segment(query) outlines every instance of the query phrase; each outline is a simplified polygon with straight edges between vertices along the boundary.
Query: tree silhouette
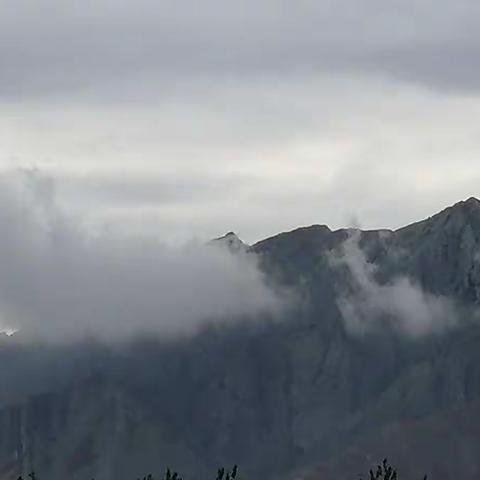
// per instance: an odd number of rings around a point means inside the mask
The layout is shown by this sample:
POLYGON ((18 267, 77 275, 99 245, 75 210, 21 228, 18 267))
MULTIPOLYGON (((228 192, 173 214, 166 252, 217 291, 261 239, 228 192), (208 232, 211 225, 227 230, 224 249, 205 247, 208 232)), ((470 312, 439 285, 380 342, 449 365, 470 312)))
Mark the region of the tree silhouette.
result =
MULTIPOLYGON (((387 459, 384 459, 382 463, 378 464, 376 470, 372 469, 369 472, 369 480, 399 480, 397 470, 388 463, 387 459)), ((230 472, 222 467, 217 470, 216 480, 237 480, 238 468, 235 464, 230 472)), ((170 468, 167 468, 164 476, 164 480, 183 480, 181 476, 175 471, 171 472, 170 468)), ((154 480, 153 474, 145 475, 142 480, 154 480)), ((36 476, 34 472, 32 472, 27 475, 32 480, 36 480, 36 476)), ((17 480, 23 480, 22 476, 19 476, 17 480)), ((427 480, 427 475, 425 475, 422 480, 427 480)), ((358 480, 364 480, 361 476, 358 480)))
MULTIPOLYGON (((373 468, 369 472, 369 480, 398 480, 399 478, 398 474, 396 469, 389 465, 388 460, 385 458, 382 463, 377 466, 375 474, 373 468)), ((423 476, 423 480, 427 480, 427 475, 423 476)))

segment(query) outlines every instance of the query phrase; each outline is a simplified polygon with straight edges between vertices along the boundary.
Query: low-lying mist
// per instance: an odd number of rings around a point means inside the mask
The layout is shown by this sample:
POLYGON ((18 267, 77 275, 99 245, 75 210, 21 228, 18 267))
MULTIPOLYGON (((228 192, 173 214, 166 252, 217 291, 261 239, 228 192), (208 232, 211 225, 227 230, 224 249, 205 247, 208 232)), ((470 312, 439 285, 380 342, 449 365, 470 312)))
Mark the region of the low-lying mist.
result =
MULTIPOLYGON (((355 230, 343 244, 339 255, 329 257, 333 267, 345 267, 349 273, 351 290, 342 292, 336 299, 346 328, 350 333, 357 335, 377 331, 383 327, 387 327, 395 332, 414 338, 422 337, 443 332, 457 325, 458 321, 458 313, 454 301, 447 297, 433 294, 426 291, 418 284, 406 276, 398 275, 385 284, 379 283, 376 278, 377 266, 367 260, 367 256, 360 246, 360 230, 355 230)), ((396 252, 390 250, 391 255, 396 252)))
POLYGON ((124 235, 117 231, 91 232, 80 219, 69 215, 56 203, 55 182, 38 171, 14 171, 0 174, 0 324, 3 330, 18 330, 18 337, 55 342, 67 342, 90 338, 106 341, 126 340, 141 335, 165 336, 192 333, 205 323, 217 321, 229 321, 250 316, 277 312, 281 307, 280 299, 266 284, 253 256, 246 254, 233 255, 224 248, 196 242, 176 247, 163 244, 159 239, 124 235))

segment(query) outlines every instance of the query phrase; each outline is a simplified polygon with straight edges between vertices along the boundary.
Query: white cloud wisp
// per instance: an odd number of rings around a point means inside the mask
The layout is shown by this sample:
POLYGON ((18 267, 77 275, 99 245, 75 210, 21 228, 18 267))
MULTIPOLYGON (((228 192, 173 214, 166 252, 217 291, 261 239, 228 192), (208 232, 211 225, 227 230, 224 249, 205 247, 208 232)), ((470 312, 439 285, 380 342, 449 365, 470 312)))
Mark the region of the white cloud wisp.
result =
POLYGON ((404 276, 398 276, 388 283, 384 284, 379 283, 375 277, 376 265, 368 262, 365 252, 359 247, 360 233, 357 229, 343 245, 341 256, 331 258, 332 265, 347 267, 352 283, 351 291, 341 294, 337 300, 341 312, 348 331, 354 334, 366 334, 385 326, 413 338, 419 338, 429 334, 439 333, 456 325, 458 316, 453 302, 446 297, 434 295, 425 291, 410 279, 404 276))

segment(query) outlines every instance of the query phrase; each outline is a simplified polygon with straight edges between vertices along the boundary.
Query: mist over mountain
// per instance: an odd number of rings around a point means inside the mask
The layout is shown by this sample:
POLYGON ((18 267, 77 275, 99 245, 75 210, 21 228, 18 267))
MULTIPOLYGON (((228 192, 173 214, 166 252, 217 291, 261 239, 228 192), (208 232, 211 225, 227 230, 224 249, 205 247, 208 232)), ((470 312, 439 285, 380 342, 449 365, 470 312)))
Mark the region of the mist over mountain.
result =
MULTIPOLYGON (((128 479, 173 466, 186 476, 208 478, 218 465, 238 463, 247 478, 332 480, 339 476, 355 479, 380 458, 388 456, 408 480, 423 471, 435 480, 479 479, 480 469, 480 356, 480 202, 472 197, 420 222, 395 231, 347 229, 333 230, 320 224, 280 234, 249 246, 232 233, 213 241, 213 250, 228 259, 228 280, 233 268, 251 264, 245 283, 230 283, 240 296, 233 305, 254 305, 232 323, 228 310, 221 310, 222 322, 201 322, 187 335, 176 338, 166 335, 129 336, 129 341, 110 343, 83 336, 68 344, 53 344, 17 335, 0 338, 0 478, 14 478, 35 468, 39 478, 128 479), (261 310, 254 298, 276 297, 284 292, 289 308, 261 310)), ((225 297, 224 281, 212 271, 210 257, 200 256, 201 266, 193 291, 203 286, 203 279, 214 277, 213 287, 198 294, 225 297)), ((192 296, 178 295, 162 315, 162 302, 169 299, 152 288, 148 308, 166 320, 192 296)), ((51 297, 38 294, 39 279, 30 284, 32 295, 43 303, 51 297)), ((90 312, 100 315, 109 311, 107 300, 90 312)), ((136 311, 130 307, 118 314, 127 321, 136 311)), ((114 259, 119 261, 132 250, 119 248, 114 259)), ((154 271, 147 276, 128 277, 147 281, 159 278, 154 271)), ((5 207, 1 206, 2 222, 12 221, 5 207)), ((12 311, 20 313, 23 302, 19 298, 12 311)), ((18 244, 2 242, 15 254, 18 244)), ((14 279, 18 271, 14 261, 11 268, 14 279)), ((181 276, 170 292, 184 283, 181 276)), ((48 262, 37 268, 49 272, 48 262)), ((30 258, 47 258, 43 253, 30 258)))
POLYGON ((268 315, 281 310, 283 301, 268 287, 253 255, 231 255, 231 251, 198 241, 177 245, 165 244, 158 237, 134 235, 106 229, 94 231, 86 226, 83 220, 62 208, 57 199, 57 182, 37 170, 14 170, 0 174, 0 265, 0 330, 18 330, 17 337, 54 343, 76 342, 91 337, 107 343, 126 341, 137 336, 162 337, 190 334, 210 322, 232 322, 251 316, 268 315))

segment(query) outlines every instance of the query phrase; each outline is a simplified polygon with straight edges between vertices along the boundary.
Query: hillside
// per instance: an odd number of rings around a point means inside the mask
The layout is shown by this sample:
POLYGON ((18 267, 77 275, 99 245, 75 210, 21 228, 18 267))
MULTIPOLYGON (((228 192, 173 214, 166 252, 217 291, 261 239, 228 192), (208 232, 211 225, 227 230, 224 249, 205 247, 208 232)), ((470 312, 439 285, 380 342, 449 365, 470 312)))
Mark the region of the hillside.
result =
POLYGON ((371 463, 386 455, 407 475, 421 470, 443 480, 478 480, 480 465, 480 430, 475 420, 480 414, 480 329, 478 310, 480 299, 480 201, 469 198, 427 219, 396 231, 331 230, 321 225, 301 228, 246 246, 232 232, 220 241, 235 254, 255 256, 270 284, 281 291, 288 291, 294 300, 280 318, 247 319, 232 326, 209 326, 193 337, 175 341, 138 340, 120 348, 91 343, 59 347, 26 344, 12 337, 0 342, 0 478, 13 478, 34 468, 42 478, 131 479, 146 471, 160 472, 172 465, 187 477, 207 478, 218 464, 239 464, 247 478, 300 478, 333 480, 341 469, 344 478, 355 478, 371 463))

